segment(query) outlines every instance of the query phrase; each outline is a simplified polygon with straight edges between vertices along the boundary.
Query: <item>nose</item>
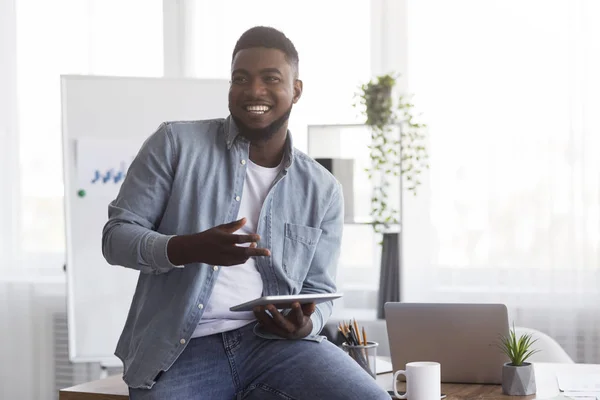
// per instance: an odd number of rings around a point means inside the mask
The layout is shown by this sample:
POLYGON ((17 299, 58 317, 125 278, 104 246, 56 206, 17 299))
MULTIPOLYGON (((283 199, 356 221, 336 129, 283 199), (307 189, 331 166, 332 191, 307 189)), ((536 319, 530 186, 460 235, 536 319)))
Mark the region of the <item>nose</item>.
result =
POLYGON ((266 87, 264 83, 260 77, 258 78, 253 79, 247 87, 246 94, 247 96, 255 98, 259 98, 265 95, 266 91, 266 87))

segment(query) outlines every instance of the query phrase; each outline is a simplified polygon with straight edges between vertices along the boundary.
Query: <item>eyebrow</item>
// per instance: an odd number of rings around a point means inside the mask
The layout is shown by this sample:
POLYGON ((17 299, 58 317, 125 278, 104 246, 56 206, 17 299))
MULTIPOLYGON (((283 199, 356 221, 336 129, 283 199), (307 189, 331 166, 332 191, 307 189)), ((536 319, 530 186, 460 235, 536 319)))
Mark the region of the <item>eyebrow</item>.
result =
MULTIPOLYGON (((275 68, 265 68, 261 70, 260 69, 260 74, 271 73, 275 73, 281 75, 283 75, 279 69, 275 68)), ((232 75, 236 74, 237 73, 241 73, 246 75, 250 75, 249 71, 245 69, 234 69, 236 70, 232 71, 232 75)))

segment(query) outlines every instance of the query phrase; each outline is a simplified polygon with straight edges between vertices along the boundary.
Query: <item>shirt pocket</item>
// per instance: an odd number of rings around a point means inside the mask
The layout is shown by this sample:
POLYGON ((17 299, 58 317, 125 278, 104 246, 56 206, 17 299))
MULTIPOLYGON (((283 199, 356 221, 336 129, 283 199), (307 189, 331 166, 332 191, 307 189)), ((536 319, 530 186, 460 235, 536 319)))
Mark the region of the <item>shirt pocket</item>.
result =
POLYGON ((316 248, 318 242, 322 232, 321 229, 307 226, 285 223, 285 232, 283 252, 283 268, 287 276, 294 281, 302 282, 305 278, 310 267, 316 248))

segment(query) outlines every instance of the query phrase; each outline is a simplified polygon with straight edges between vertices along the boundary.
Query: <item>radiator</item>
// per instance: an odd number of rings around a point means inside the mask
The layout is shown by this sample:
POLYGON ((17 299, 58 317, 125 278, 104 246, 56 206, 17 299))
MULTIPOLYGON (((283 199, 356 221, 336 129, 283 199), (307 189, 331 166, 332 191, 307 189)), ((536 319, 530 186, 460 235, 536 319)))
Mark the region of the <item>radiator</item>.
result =
POLYGON ((54 377, 55 393, 57 394, 60 389, 97 379, 103 376, 118 374, 122 373, 122 368, 102 368, 99 363, 74 363, 70 362, 68 352, 68 339, 67 316, 65 311, 53 313, 53 323, 52 327, 53 343, 54 377))
POLYGON ((122 371, 118 368, 113 368, 103 371, 99 363, 70 363, 68 355, 68 337, 66 307, 65 286, 63 282, 53 283, 23 282, 0 282, 0 400, 57 400, 60 389, 100 378, 103 372, 110 374, 117 374, 122 371))

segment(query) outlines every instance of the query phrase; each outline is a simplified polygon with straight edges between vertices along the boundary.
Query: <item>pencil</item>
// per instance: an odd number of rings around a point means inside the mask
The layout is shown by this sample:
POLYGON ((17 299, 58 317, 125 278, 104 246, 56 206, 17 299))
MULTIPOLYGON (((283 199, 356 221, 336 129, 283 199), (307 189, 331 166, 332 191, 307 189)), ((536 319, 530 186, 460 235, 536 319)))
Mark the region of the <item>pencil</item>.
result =
POLYGON ((358 325, 355 319, 354 318, 354 322, 353 322, 357 337, 358 340, 358 344, 359 346, 362 342, 360 331, 358 327, 358 325))
POLYGON ((367 346, 367 339, 366 332, 364 326, 362 328, 363 341, 363 345, 367 346))
POLYGON ((358 344, 355 330, 353 325, 350 325, 349 329, 351 338, 352 338, 352 345, 356 345, 358 344))
POLYGON ((351 345, 357 345, 356 336, 353 325, 351 323, 347 325, 347 329, 349 336, 351 340, 351 345))

